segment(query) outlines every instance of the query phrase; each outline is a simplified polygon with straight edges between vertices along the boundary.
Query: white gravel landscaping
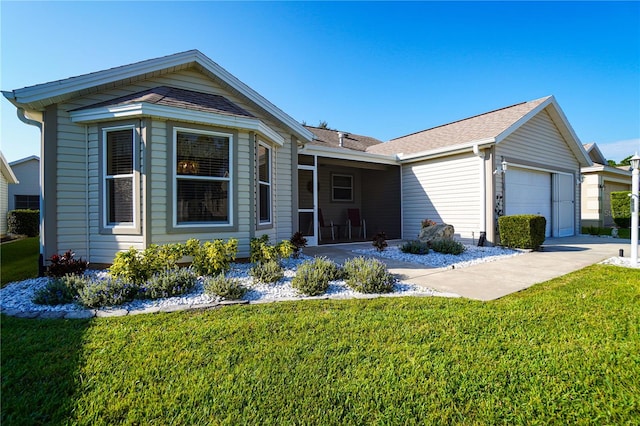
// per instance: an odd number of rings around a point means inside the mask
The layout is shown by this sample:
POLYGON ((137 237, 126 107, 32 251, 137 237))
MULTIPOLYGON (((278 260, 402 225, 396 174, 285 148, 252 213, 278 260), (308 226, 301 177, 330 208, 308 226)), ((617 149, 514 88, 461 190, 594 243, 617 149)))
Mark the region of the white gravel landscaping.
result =
MULTIPOLYGON (((302 255, 300 259, 288 259, 283 262, 285 269, 285 276, 280 282, 273 284, 262 284, 255 282, 248 272, 252 264, 233 263, 227 276, 239 279, 249 290, 242 299, 251 303, 260 303, 287 300, 296 300, 309 299, 309 297, 298 294, 297 290, 291 287, 291 280, 295 275, 298 265, 310 258, 302 255)), ((45 287, 50 279, 42 277, 9 284, 0 290, 0 306, 3 311, 38 312, 66 312, 81 311, 87 309, 77 304, 70 304, 50 306, 46 305, 39 305, 32 302, 35 292, 45 287)), ((212 297, 204 293, 203 285, 200 280, 194 289, 187 294, 175 297, 151 300, 137 300, 110 308, 102 308, 97 311, 121 310, 130 311, 152 310, 154 308, 165 308, 173 306, 189 306, 193 308, 218 303, 222 300, 217 297, 212 297)), ((455 294, 438 292, 434 290, 399 282, 395 284, 393 296, 426 296, 459 297, 455 294)), ((344 281, 332 281, 326 294, 317 298, 335 298, 340 299, 375 296, 362 294, 354 291, 347 287, 344 281)), ((87 271, 92 274, 106 274, 106 271, 87 271)))
POLYGON ((398 246, 390 247, 379 253, 375 248, 354 250, 355 253, 361 254, 367 256, 376 256, 389 259, 411 263, 424 265, 428 267, 441 268, 451 267, 457 269, 467 267, 476 264, 493 261, 526 253, 527 251, 511 249, 500 247, 481 247, 469 245, 465 245, 466 251, 459 255, 442 254, 431 250, 428 255, 419 255, 403 253, 398 246))
POLYGON ((631 258, 623 257, 611 257, 599 263, 603 264, 619 266, 631 268, 640 268, 640 263, 636 264, 637 265, 632 265, 631 258))
MULTIPOLYGON (((455 256, 431 252, 427 255, 414 255, 402 253, 397 247, 390 247, 380 254, 375 249, 353 250, 356 254, 368 257, 375 256, 424 265, 430 267, 451 267, 460 268, 479 263, 491 261, 524 253, 523 251, 511 250, 498 247, 482 247, 468 246, 463 254, 455 256)), ((311 257, 302 255, 300 259, 288 259, 284 261, 285 277, 280 282, 273 284, 261 284, 253 281, 248 272, 252 264, 233 263, 227 276, 239 279, 242 284, 250 289, 242 299, 250 303, 260 303, 287 300, 301 300, 310 298, 299 294, 291 285, 291 280, 295 275, 298 265, 311 257)), ((49 279, 44 277, 7 284, 0 292, 0 307, 4 311, 65 313, 86 310, 81 305, 69 304, 52 306, 35 304, 31 301, 35 292, 46 285, 49 279)), ((125 311, 146 311, 174 307, 197 307, 220 303, 220 298, 210 296, 204 293, 202 284, 200 281, 190 293, 175 297, 151 300, 137 300, 111 308, 102 308, 97 311, 109 311, 115 309, 125 311)), ((441 292, 407 283, 396 282, 393 293, 383 296, 425 296, 460 297, 455 294, 441 292)), ((382 295, 366 295, 353 291, 342 281, 332 281, 326 294, 315 298, 328 298, 337 299, 375 297, 382 295)), ((89 271, 94 274, 105 274, 107 271, 89 271)))

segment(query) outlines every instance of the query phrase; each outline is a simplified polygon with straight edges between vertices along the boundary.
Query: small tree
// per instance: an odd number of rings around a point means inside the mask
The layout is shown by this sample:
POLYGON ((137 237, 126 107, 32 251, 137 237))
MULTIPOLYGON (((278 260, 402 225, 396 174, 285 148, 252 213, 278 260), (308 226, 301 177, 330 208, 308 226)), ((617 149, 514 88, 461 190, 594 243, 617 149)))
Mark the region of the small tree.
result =
POLYGON ((631 191, 615 191, 610 194, 611 213, 614 221, 620 228, 629 228, 631 219, 630 195, 631 191))

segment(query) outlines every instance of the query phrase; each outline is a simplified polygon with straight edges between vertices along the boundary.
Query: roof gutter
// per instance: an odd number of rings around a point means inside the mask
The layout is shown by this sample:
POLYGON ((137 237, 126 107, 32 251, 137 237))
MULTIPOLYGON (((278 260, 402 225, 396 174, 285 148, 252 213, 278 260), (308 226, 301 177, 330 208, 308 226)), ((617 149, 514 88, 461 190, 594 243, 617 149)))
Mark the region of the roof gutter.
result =
POLYGON ((405 155, 401 153, 397 155, 397 159, 402 163, 408 163, 447 156, 471 151, 475 153, 481 149, 486 148, 496 143, 495 138, 487 138, 453 146, 451 146, 418 152, 413 154, 405 155))

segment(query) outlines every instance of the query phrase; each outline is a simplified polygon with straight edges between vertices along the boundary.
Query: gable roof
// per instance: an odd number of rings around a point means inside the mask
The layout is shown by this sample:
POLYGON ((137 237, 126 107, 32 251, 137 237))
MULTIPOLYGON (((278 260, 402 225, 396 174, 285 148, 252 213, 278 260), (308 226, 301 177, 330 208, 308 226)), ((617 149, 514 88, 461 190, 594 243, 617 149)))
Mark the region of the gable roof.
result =
POLYGON ((71 111, 78 111, 96 108, 127 105, 141 102, 152 104, 171 107, 176 107, 212 113, 248 117, 254 118, 252 114, 220 95, 210 94, 165 86, 160 86, 154 88, 131 94, 118 98, 78 108, 71 111))
POLYGON ((598 164, 602 164, 607 165, 607 160, 599 149, 596 143, 589 143, 583 145, 584 148, 593 162, 598 164))
POLYGON ((2 153, 0 151, 0 173, 5 179, 9 184, 15 184, 19 183, 17 178, 11 168, 11 167, 2 153))
POLYGON ((220 82, 246 98, 292 130, 302 141, 310 141, 313 135, 299 123, 212 60, 197 50, 188 51, 117 67, 56 81, 36 85, 10 91, 3 91, 3 95, 17 107, 29 110, 41 111, 48 105, 58 103, 68 99, 97 91, 121 83, 125 83, 194 67, 220 82))
POLYGON ((305 125, 304 127, 313 133, 314 137, 310 144, 335 148, 339 148, 348 149, 365 152, 369 147, 383 143, 382 141, 368 136, 358 135, 347 132, 329 129, 314 127, 305 125), (339 133, 343 133, 343 144, 341 147, 339 133))
POLYGON ((441 153, 458 150, 462 148, 471 149, 474 145, 499 143, 541 111, 546 109, 581 165, 588 165, 592 163, 580 142, 553 96, 542 98, 517 104, 453 122, 397 138, 383 144, 370 147, 367 152, 386 154, 397 154, 401 160, 410 157, 414 158, 436 152, 441 153))
POLYGON ((31 156, 26 157, 9 163, 9 165, 13 167, 30 161, 34 160, 39 162, 39 157, 35 155, 31 155, 31 156))

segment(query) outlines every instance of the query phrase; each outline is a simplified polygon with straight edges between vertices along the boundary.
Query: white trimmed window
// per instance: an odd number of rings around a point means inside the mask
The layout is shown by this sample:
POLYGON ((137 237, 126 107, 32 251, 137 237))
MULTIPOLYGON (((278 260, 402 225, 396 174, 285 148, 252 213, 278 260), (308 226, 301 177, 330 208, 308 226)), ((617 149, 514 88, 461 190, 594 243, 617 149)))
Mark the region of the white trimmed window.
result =
POLYGON ((332 201, 353 201, 353 176, 349 175, 337 174, 332 174, 332 201))
POLYGON ((103 174, 104 178, 103 187, 103 201, 104 211, 103 222, 105 228, 124 227, 130 227, 134 226, 136 215, 134 203, 136 187, 135 178, 136 163, 135 152, 135 126, 130 126, 103 128, 103 174))
POLYGON ((174 177, 175 181, 174 192, 174 222, 175 226, 228 225, 232 224, 232 190, 232 152, 233 136, 229 134, 174 127, 173 133, 174 147, 174 177))
POLYGON ((258 204, 259 224, 263 225, 272 223, 272 193, 271 189, 272 171, 272 152, 271 148, 261 143, 258 146, 258 204))

